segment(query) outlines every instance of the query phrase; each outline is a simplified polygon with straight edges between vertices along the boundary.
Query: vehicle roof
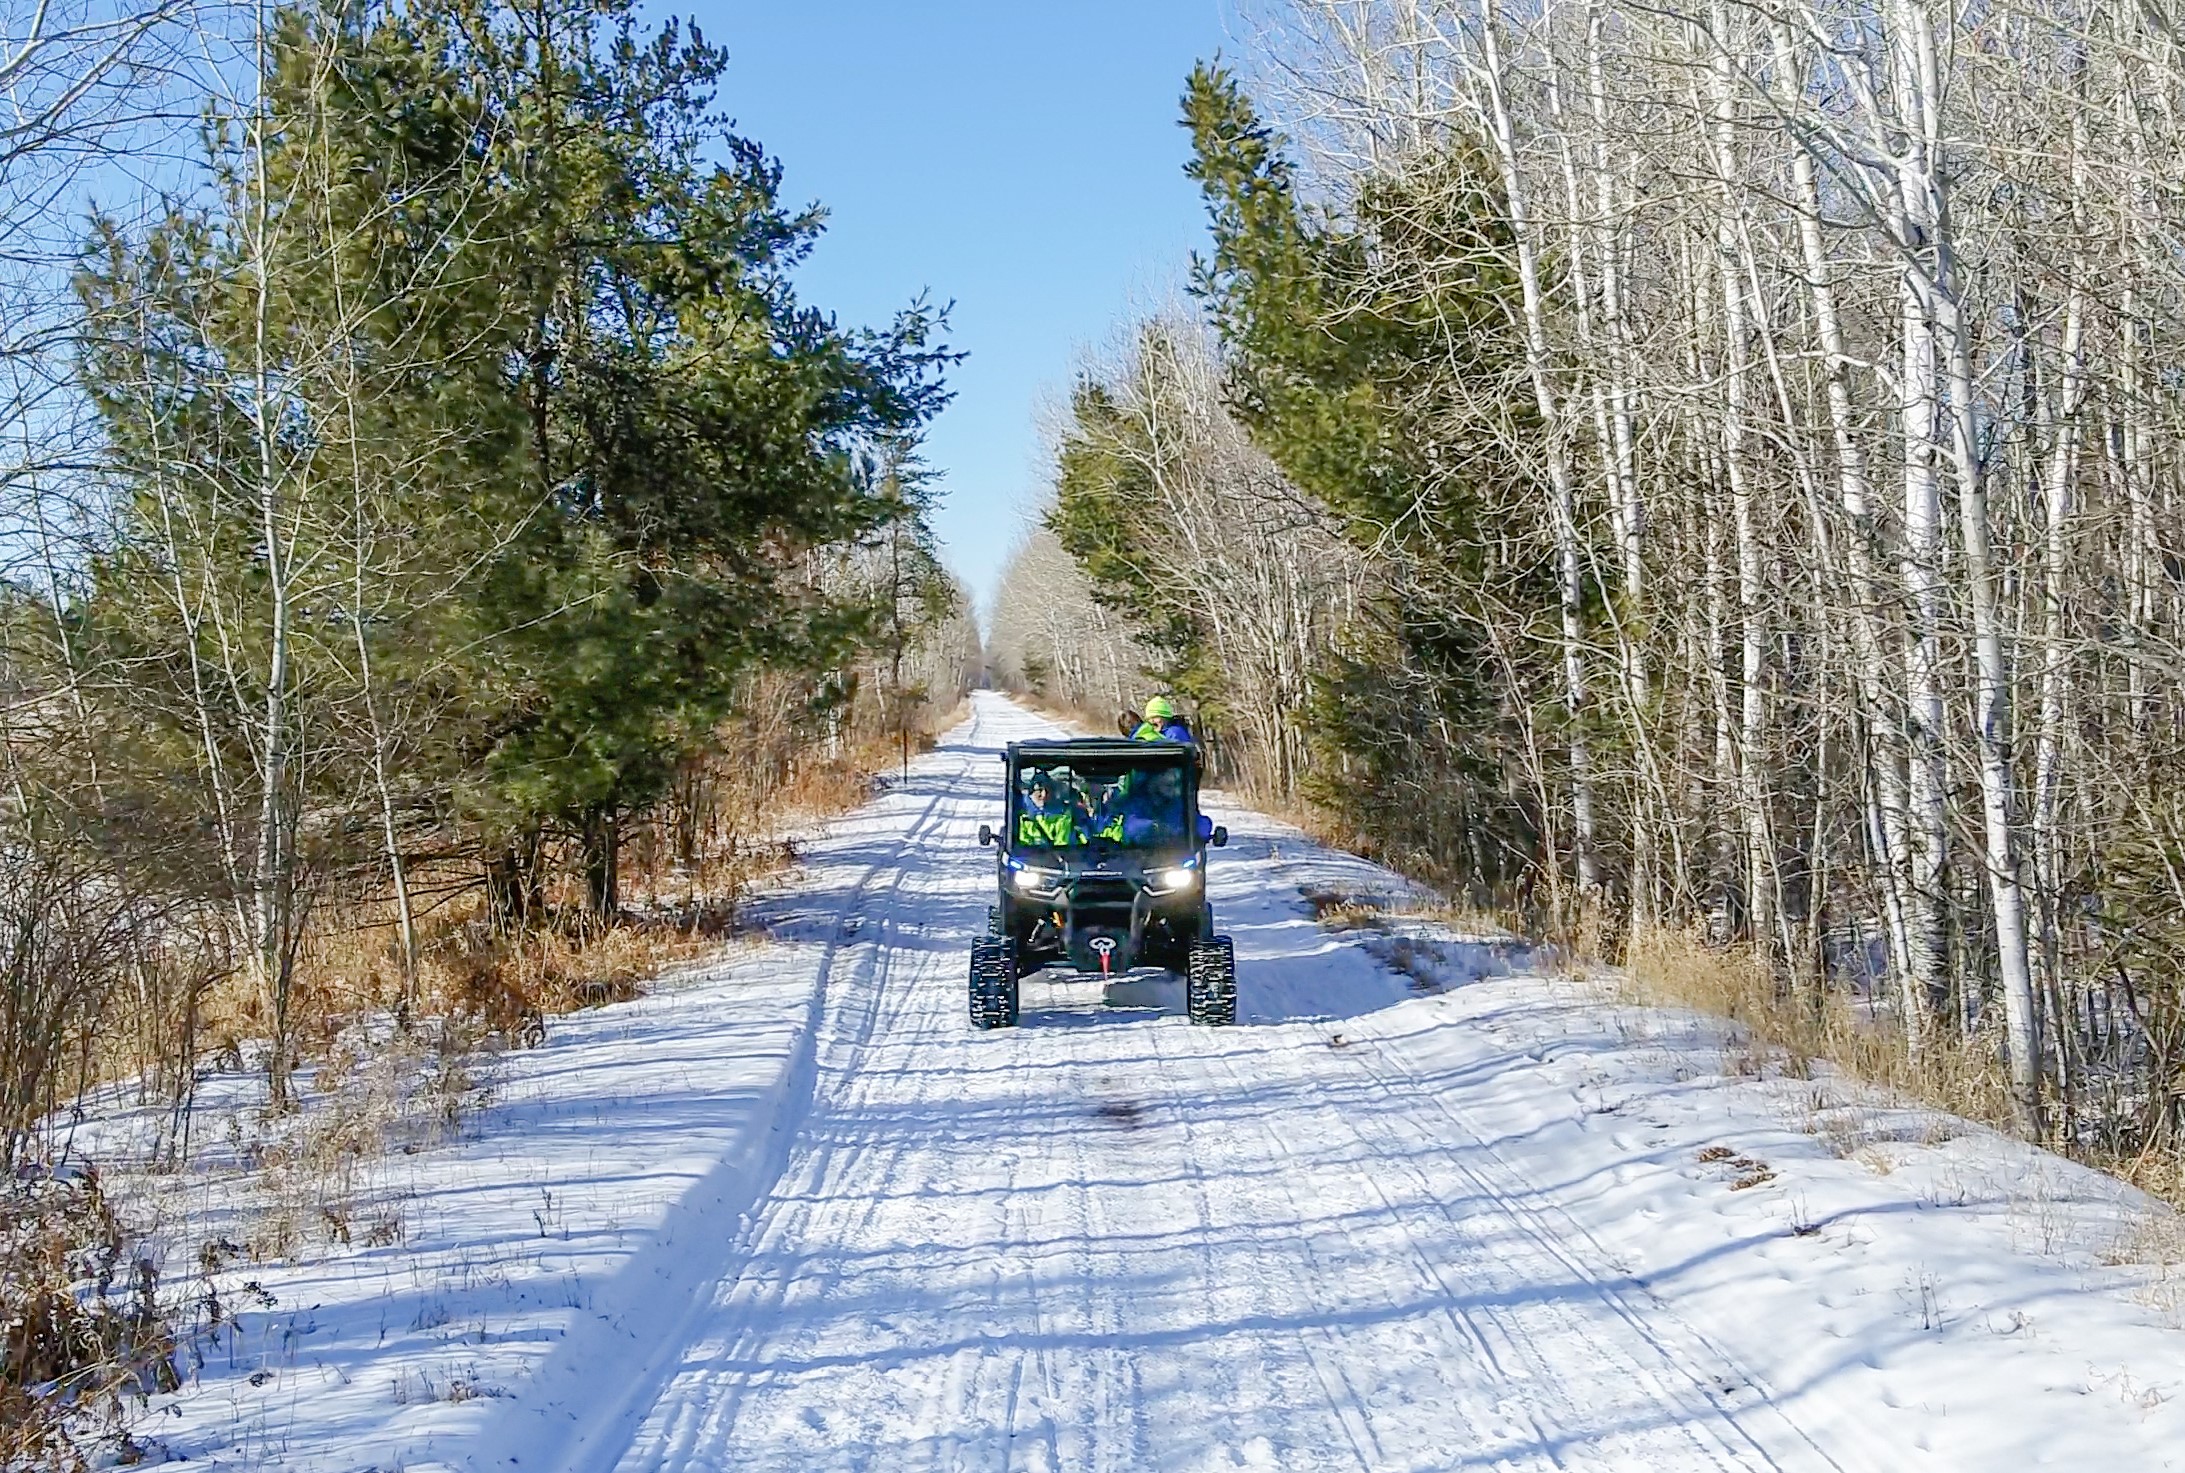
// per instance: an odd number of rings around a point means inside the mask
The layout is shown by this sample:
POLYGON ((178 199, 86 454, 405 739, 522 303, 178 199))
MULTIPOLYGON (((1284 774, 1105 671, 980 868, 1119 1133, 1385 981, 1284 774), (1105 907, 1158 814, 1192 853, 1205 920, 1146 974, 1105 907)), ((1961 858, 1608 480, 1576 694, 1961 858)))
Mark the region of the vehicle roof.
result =
POLYGON ((1187 743, 1169 741, 1147 741, 1118 737, 1083 737, 1068 739, 1042 739, 1011 743, 1006 754, 1011 762, 1023 759, 1044 760, 1095 759, 1156 761, 1188 760, 1193 750, 1187 743))

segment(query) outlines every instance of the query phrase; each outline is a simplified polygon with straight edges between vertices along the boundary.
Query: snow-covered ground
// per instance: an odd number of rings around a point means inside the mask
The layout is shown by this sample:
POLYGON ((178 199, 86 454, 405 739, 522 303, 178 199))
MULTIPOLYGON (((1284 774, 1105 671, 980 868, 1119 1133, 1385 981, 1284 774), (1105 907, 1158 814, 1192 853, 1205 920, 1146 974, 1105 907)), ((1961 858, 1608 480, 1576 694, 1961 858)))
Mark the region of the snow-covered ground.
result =
POLYGON ((1194 1029, 1170 1006, 1103 1008, 1097 983, 1030 981, 1021 1029, 974 1034, 964 1020, 963 963, 991 895, 992 857, 973 836, 997 812, 998 746, 1052 726, 984 693, 969 721, 886 795, 813 840, 801 872, 765 905, 772 938, 635 1002, 555 1022, 543 1046, 502 1060, 488 1107, 455 1140, 377 1166, 400 1232, 302 1265, 226 1270, 242 1331, 144 1430, 197 1465, 525 1473, 675 1470, 1749 1469, 2185 1468, 2185 1336, 2148 1292, 2149 1269, 2109 1264, 2117 1234, 2148 1208, 2118 1185, 1959 1122, 1877 1102, 1842 1084, 1729 1075, 1709 1024, 1610 1004, 1595 986, 1545 976, 1518 947, 1410 921, 1393 932, 1322 927, 1303 892, 1401 893, 1396 878, 1235 808, 1212 894, 1239 956, 1240 1026, 1194 1029))

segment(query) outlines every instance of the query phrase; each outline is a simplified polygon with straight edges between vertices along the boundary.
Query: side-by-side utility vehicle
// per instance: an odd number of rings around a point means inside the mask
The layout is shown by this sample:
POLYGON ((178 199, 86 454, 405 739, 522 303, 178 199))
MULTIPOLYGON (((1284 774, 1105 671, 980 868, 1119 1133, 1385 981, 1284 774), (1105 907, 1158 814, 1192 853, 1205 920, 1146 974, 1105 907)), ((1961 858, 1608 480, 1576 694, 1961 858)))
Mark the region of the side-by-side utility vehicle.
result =
POLYGON ((974 1027, 1012 1027, 1019 1019, 1020 979, 1045 967, 1061 967, 1110 979, 1137 968, 1165 968, 1184 979, 1187 1014, 1194 1023, 1224 1025, 1236 1019, 1235 967, 1231 940, 1215 934, 1213 913, 1204 893, 1207 850, 1227 843, 1227 833, 1199 811, 1200 753, 1185 742, 1083 738, 1013 743, 1005 751, 1006 811, 1002 830, 981 825, 980 843, 997 846, 998 900, 989 913, 989 934, 972 946, 968 1009, 974 1027))

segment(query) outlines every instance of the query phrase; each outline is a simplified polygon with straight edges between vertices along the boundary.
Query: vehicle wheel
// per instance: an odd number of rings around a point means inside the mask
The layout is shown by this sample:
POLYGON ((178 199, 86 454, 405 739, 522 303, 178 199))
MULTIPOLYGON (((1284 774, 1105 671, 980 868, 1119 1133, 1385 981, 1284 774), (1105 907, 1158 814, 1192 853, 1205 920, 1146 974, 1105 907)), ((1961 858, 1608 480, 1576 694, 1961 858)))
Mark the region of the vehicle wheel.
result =
POLYGON ((1015 939, 1004 939, 1001 943, 1003 955, 1000 971, 999 991, 1001 1007, 1000 1021, 997 1026, 1016 1027, 1020 1018, 1021 990, 1015 939))
POLYGON ((1187 1015, 1192 1023, 1209 1026, 1226 1026, 1234 1023, 1236 1011, 1235 969, 1232 939, 1224 936, 1217 936, 1192 946, 1186 982, 1187 1015))
POLYGON ((984 1029, 1015 1026, 1019 1017, 1019 985, 1014 942, 1003 939, 977 941, 972 949, 969 983, 969 1015, 973 1026, 984 1029))
POLYGON ((971 949, 968 982, 968 1014, 970 1023, 976 1028, 988 1028, 985 978, 992 968, 995 948, 991 942, 982 940, 974 943, 971 949))
POLYGON ((1001 905, 997 904, 989 907, 987 921, 987 937, 996 939, 1004 934, 1004 923, 1001 905))

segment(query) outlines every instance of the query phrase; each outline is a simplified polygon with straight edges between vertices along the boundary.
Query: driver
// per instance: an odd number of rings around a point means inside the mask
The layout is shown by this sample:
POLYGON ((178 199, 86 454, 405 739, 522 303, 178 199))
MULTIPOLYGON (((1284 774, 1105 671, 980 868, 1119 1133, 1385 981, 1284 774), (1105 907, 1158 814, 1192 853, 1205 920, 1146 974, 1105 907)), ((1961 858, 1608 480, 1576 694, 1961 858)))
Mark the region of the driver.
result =
POLYGON ((1178 817, 1180 811, 1182 775, 1177 769, 1170 767, 1151 773, 1138 786, 1125 824, 1128 836, 1133 843, 1171 842, 1180 836, 1178 817))
POLYGON ((1017 843, 1038 846, 1061 847, 1085 842, 1081 812, 1078 803, 1059 793, 1053 776, 1047 770, 1036 770, 1027 780, 1026 797, 1020 812, 1017 835, 1017 843))

